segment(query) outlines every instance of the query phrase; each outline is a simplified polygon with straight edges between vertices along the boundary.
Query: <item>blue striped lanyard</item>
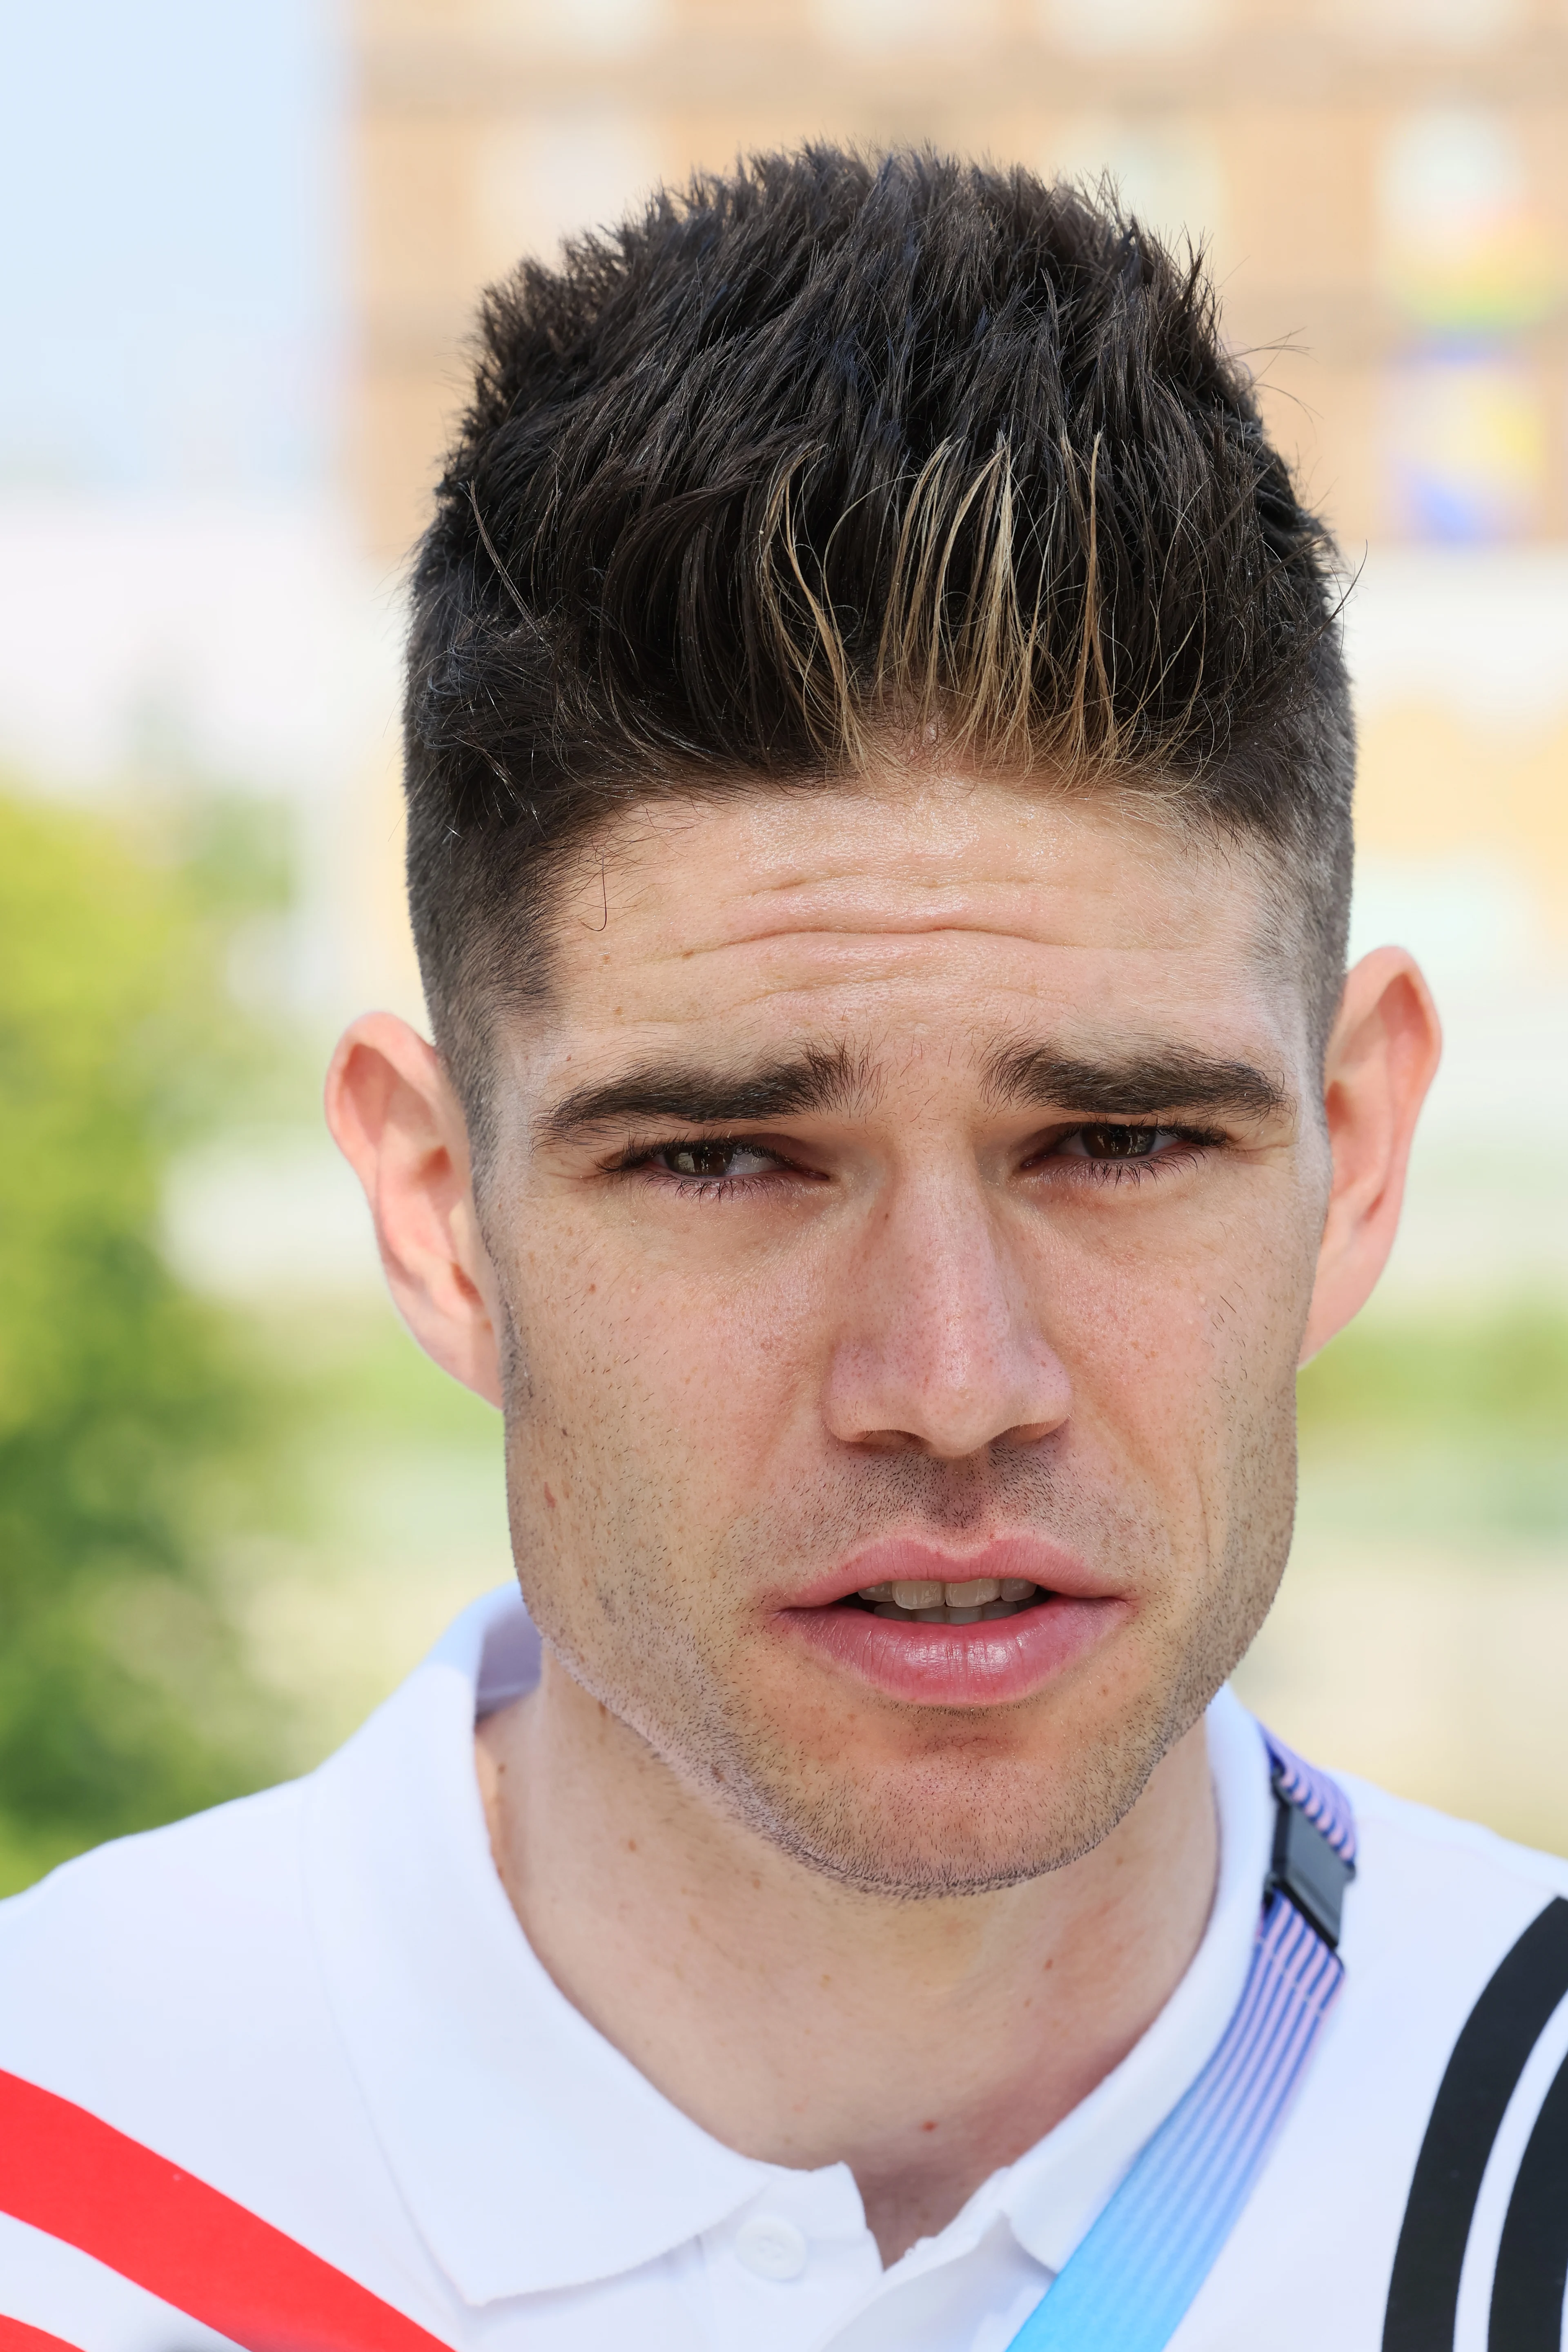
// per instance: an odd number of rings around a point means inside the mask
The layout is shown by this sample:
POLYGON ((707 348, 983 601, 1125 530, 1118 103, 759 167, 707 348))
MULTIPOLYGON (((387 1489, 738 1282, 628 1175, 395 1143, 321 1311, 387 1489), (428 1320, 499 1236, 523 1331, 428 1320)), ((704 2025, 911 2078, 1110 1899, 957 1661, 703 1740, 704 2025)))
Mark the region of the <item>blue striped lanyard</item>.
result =
POLYGON ((1344 1972, 1337 1952, 1341 1899, 1355 1865, 1355 1829, 1348 1801, 1335 1784, 1267 1734, 1277 1809, 1273 1856, 1247 1983, 1225 2033, 1194 2082, 1142 2148, 1128 2174, 1008 2347, 1008 2352, 1163 2352, 1208 2274, 1260 2173, 1344 1972))

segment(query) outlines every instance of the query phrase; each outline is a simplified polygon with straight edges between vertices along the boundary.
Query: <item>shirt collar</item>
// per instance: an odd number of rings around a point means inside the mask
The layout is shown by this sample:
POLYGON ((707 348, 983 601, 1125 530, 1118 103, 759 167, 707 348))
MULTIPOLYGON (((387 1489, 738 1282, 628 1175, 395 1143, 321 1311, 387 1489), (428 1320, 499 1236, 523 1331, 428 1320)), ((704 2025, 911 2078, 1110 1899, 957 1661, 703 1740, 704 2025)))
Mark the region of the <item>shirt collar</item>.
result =
POLYGON ((1211 1703, 1205 1727, 1219 1835, 1219 1867, 1213 1906, 1199 1949, 1172 1995, 1131 2051, 1037 2147, 986 2186, 1026 2251, 1054 2272, 1058 2272, 1143 2145, 1197 2075, 1220 2040, 1242 1995, 1253 1952, 1271 1848, 1273 1811, 1267 1752, 1258 1723, 1226 1687, 1211 1703))
MULTIPOLYGON (((310 1780, 303 1821, 306 1891, 329 2000, 381 2146, 405 2202, 437 2261, 469 2305, 583 2284, 637 2268, 721 2225, 767 2189, 791 2184, 817 2208, 816 2229, 859 2226, 859 2195, 844 2166, 795 2175, 729 2150, 670 2103, 565 2000, 531 1950, 494 1870, 471 1750, 474 1721, 538 1679, 538 1641, 510 1586, 472 1605, 409 1679, 310 1780)), ((1004 2216, 1027 2253, 1055 2272, 1151 2133, 1207 2059, 1240 1995, 1255 1930, 1269 1836, 1267 1765, 1257 1725, 1228 1692, 1209 1711, 1208 1734, 1220 1825, 1220 1878, 1207 1931, 1187 1975, 1130 2056, 1024 2158, 986 2182, 946 2231, 903 2258, 912 2271, 968 2247, 1004 2216)))
POLYGON ((537 1672, 520 1601, 507 1590, 467 1610, 424 1664, 312 1779, 305 1811, 307 1897, 334 2016, 385 2157, 431 2251, 469 2304, 580 2284, 638 2266, 716 2224, 756 2194, 771 2169, 728 2150, 663 2097, 560 1993, 522 1936, 493 1865, 472 1757, 476 1712, 528 1685, 537 1672))
POLYGON ((1219 1867, 1214 1901, 1201 1946, 1170 1999, 1124 2060, 1025 2156, 989 2177, 940 2236, 917 2242, 888 2275, 890 2284, 915 2278, 968 2252, 1001 2225, 1047 2273, 1059 2272, 1146 2142, 1197 2075, 1218 2042, 1242 1994, 1252 1956, 1274 1831, 1268 1759, 1258 1724, 1226 1687, 1206 1712, 1205 1729, 1219 1833, 1219 1867))

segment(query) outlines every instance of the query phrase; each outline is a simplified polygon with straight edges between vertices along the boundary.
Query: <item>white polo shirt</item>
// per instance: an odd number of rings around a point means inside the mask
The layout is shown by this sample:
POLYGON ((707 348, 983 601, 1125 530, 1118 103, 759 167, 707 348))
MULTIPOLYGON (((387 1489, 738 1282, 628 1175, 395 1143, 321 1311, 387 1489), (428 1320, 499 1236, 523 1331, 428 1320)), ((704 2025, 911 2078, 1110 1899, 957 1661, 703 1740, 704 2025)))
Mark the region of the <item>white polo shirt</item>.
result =
MULTIPOLYGON (((1221 1831, 1220 1885, 1202 1948, 1169 2001, 1126 2061, 1029 2153, 986 2181, 948 2227, 884 2270, 847 2167, 795 2171, 736 2155, 673 2106, 571 2006, 532 1956, 494 1871, 473 1767, 473 1723, 537 1675, 536 1638, 510 1590, 479 1602, 346 1747, 306 1780, 88 1855, 0 1908, 0 2068, 70 2101, 220 2190, 461 2352, 1002 2352, 1149 2136, 1203 2066, 1238 1999, 1250 1955, 1274 1822, 1268 1766, 1258 1726, 1228 1692, 1215 1701, 1206 1725, 1221 1831)), ((1553 1895, 1568 1893, 1568 1864, 1349 1782, 1363 1856, 1344 1912, 1345 1985, 1260 2184, 1173 2343, 1179 2352, 1251 2352, 1265 2323, 1272 2352, 1377 2352, 1393 2252, 1423 2131, 1453 2042, 1496 1964, 1553 1895)), ((188 2352, 226 2341, 40 2229, 0 2216, 0 2313, 91 2352, 188 2352)), ((1552 2017, 1510 2106, 1477 2214, 1460 2315, 1480 2326, 1510 2178, 1568 2038, 1568 2003, 1552 2017)))

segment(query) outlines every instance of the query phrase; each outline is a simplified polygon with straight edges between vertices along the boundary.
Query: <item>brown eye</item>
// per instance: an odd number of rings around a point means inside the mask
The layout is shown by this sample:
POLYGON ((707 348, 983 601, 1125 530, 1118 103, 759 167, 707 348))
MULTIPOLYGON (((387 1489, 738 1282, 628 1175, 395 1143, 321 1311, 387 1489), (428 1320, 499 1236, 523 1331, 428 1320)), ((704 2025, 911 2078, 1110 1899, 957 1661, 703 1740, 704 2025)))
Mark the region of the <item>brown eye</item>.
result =
POLYGON ((715 1141, 700 1141, 668 1148, 658 1156, 663 1164, 674 1174, 707 1180, 721 1179, 731 1173, 731 1164, 737 1156, 734 1145, 715 1141))
POLYGON ((761 1146, 740 1139, 703 1139, 666 1145, 648 1155, 649 1160, 662 1171, 682 1179, 702 1182, 720 1182, 763 1174, 778 1167, 775 1156, 761 1146))
POLYGON ((1098 1124, 1079 1128, 1078 1137, 1084 1157, 1099 1160, 1131 1160, 1151 1156, 1161 1132, 1154 1128, 1113 1124, 1098 1124))

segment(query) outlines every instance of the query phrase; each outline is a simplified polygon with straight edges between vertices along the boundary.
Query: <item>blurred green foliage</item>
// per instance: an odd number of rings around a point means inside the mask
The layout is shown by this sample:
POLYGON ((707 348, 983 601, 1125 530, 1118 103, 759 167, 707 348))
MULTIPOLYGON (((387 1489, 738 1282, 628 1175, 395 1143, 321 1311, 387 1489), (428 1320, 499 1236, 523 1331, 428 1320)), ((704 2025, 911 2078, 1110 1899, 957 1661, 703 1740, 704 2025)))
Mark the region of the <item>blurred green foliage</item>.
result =
POLYGON ((1544 1442, 1568 1454, 1568 1318, 1531 1305, 1506 1303, 1411 1321, 1381 1321, 1372 1316, 1353 1325, 1307 1367, 1298 1382, 1300 1422, 1305 1436, 1363 1436, 1382 1444, 1415 1433, 1479 1444, 1502 1433, 1529 1442, 1544 1442))
POLYGON ((104 818, 0 794, 0 1887, 21 1883, 58 1855, 256 1786, 269 1768, 265 1711, 250 1685, 215 1565, 224 1535, 256 1508, 283 1424, 286 1395, 225 1312, 181 1286, 157 1246, 161 1191, 170 1156, 223 1117, 240 1092, 266 1085, 269 1043, 235 1011, 223 975, 236 929, 282 888, 277 849, 244 805, 195 802, 127 838, 104 818))
POLYGON ((1489 1547, 1521 1541, 1558 1545, 1568 1538, 1568 1318, 1559 1303, 1500 1300, 1394 1316, 1373 1307, 1326 1349, 1300 1376, 1302 1525, 1366 1538, 1386 1535, 1464 1543, 1484 1567, 1489 1547))

